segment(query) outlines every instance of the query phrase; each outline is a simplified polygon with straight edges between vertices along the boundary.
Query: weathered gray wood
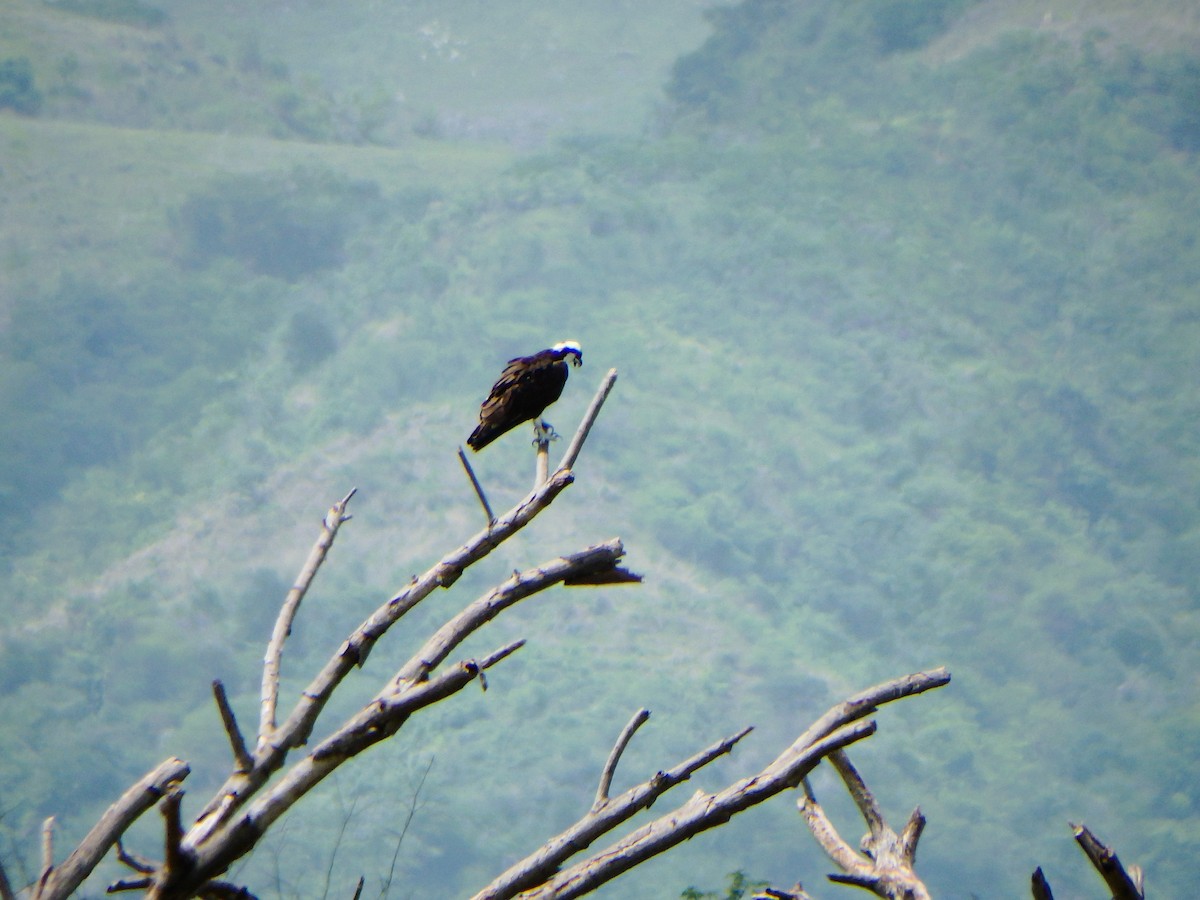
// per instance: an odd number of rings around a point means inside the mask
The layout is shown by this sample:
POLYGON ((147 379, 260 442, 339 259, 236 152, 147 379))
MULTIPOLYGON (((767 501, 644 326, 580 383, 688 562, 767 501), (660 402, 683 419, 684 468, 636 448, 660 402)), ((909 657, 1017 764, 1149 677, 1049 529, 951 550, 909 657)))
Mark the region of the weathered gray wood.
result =
MULTIPOLYGON (((436 631, 363 708, 302 757, 286 766, 290 752, 305 745, 330 696, 387 630, 436 589, 453 586, 463 572, 533 520, 575 479, 568 466, 559 468, 499 519, 490 518, 487 526, 389 598, 345 640, 302 693, 282 723, 277 723, 280 667, 284 645, 305 594, 325 560, 341 525, 351 517, 345 512, 354 490, 330 509, 299 576, 283 602, 264 657, 258 740, 252 753, 246 747, 219 681, 213 691, 235 759, 232 772, 189 829, 180 818, 180 791, 171 791, 164 805, 164 857, 161 863, 133 863, 140 877, 113 886, 118 889, 144 888, 148 897, 162 900, 200 895, 249 896, 240 888, 215 880, 252 847, 268 828, 324 777, 368 747, 393 735, 412 715, 456 693, 477 678, 485 688, 484 672, 521 647, 525 641, 515 641, 478 660, 463 660, 451 668, 443 665, 452 651, 479 628, 521 600, 570 579, 584 579, 597 572, 614 572, 625 551, 617 538, 515 574, 468 605, 436 631)), ((577 430, 570 454, 574 460, 616 376, 610 372, 577 430)), ((46 885, 52 884, 53 869, 47 864, 46 885)))
POLYGON ((929 900, 931 894, 915 872, 916 848, 926 821, 919 808, 915 809, 899 835, 888 825, 874 796, 845 753, 839 750, 829 754, 828 761, 838 773, 868 828, 856 851, 840 835, 816 800, 809 784, 805 781, 803 795, 798 801, 798 808, 815 839, 830 858, 843 872, 828 875, 829 881, 861 887, 887 900, 929 900))
POLYGON ((280 674, 280 666, 284 643, 289 635, 301 602, 332 546, 341 525, 351 518, 345 511, 356 490, 350 490, 340 501, 332 506, 323 519, 321 531, 308 556, 293 586, 286 596, 276 620, 264 659, 260 707, 260 718, 257 746, 260 750, 274 737, 280 674))
POLYGON ((73 893, 132 823, 161 799, 171 786, 183 780, 190 772, 189 765, 176 758, 169 758, 133 785, 114 803, 109 807, 80 843, 61 865, 53 869, 34 896, 40 900, 66 897, 73 893))
POLYGON ((247 748, 222 682, 218 678, 211 683, 214 697, 222 723, 230 742, 235 764, 235 772, 247 772, 253 765, 253 760, 247 748))
MULTIPOLYGON (((495 517, 482 486, 477 477, 474 470, 461 446, 458 449, 458 456, 462 465, 468 476, 477 497, 484 511, 489 526, 495 522, 495 517)), ((535 488, 541 481, 535 483, 535 488)))
POLYGON ((1102 842, 1084 825, 1072 825, 1075 839, 1094 867, 1104 880, 1112 894, 1114 900, 1144 900, 1143 874, 1139 867, 1131 866, 1128 872, 1113 850, 1102 842))
MULTIPOLYGON (((759 773, 735 782, 720 791, 709 794, 698 792, 676 809, 630 833, 607 848, 567 868, 558 868, 602 835, 608 833, 690 773, 695 768, 661 773, 622 795, 593 807, 582 819, 518 863, 476 895, 472 900, 505 900, 513 897, 563 900, 584 895, 647 860, 708 829, 724 824, 734 815, 800 784, 823 757, 873 733, 876 724, 863 720, 883 704, 939 687, 950 681, 945 668, 910 675, 875 686, 833 707, 759 773)), ((730 749, 746 732, 742 732, 687 761, 696 767, 730 749)))

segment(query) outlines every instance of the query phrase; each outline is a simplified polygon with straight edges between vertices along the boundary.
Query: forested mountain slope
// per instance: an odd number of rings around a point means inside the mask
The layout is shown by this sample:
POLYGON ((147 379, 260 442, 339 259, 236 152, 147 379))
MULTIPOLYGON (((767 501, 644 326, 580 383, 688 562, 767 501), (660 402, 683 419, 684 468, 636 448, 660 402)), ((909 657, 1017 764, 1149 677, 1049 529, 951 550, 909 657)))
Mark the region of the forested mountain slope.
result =
MULTIPOLYGON (((328 504, 357 484, 356 512, 302 617, 287 675, 296 680, 389 592, 479 526, 479 510, 454 456, 497 369, 507 357, 573 336, 586 358, 550 418, 565 433, 607 367, 622 373, 568 498, 489 571, 498 577, 581 543, 621 534, 646 585, 538 601, 485 640, 528 635, 531 646, 488 678, 491 684, 333 783, 238 875, 262 895, 311 896, 346 817, 334 885, 385 875, 409 803, 430 760, 395 882, 416 895, 463 896, 586 807, 608 744, 635 707, 656 712, 624 764, 640 776, 749 722, 759 729, 723 772, 744 772, 849 689, 918 668, 945 663, 954 684, 889 715, 857 760, 897 819, 918 801, 929 817, 919 868, 939 897, 1017 896, 1039 862, 1063 892, 1100 896, 1064 825, 1081 819, 1147 870, 1156 893, 1183 895, 1200 829, 1197 811, 1200 343, 1200 61, 1180 49, 1196 18, 1183 4, 1149 4, 1136 30, 1106 3, 1002 3, 754 2, 715 9, 656 89, 660 65, 637 53, 639 129, 575 132, 529 153, 530 130, 483 130, 509 145, 479 144, 438 126, 446 89, 433 72, 425 114, 380 112, 373 129, 347 128, 335 112, 371 64, 353 15, 306 82, 296 67, 314 23, 273 38, 223 31, 172 5, 78 3, 108 18, 18 3, 0 57, 37 59, 7 82, 41 104, 3 113, 3 366, 6 620, 0 631, 0 854, 15 861, 51 812, 75 836, 128 781, 169 753, 193 762, 189 796, 202 796, 228 763, 207 683, 220 676, 249 716, 269 624, 328 504), (116 47, 137 57, 86 97, 57 92, 74 71, 101 72, 116 47), (221 89, 207 108, 172 78, 132 77, 152 58, 221 89), (21 51, 70 41, 80 69, 21 51)), ((670 896, 739 868, 788 885, 826 872, 787 802, 615 883, 606 896, 670 896)), ((530 477, 527 444, 516 436, 480 454, 480 470, 495 495, 517 497, 530 477)), ((509 23, 504 39, 467 41, 495 67, 533 34, 509 23)), ((393 24, 419 43, 427 9, 393 24)), ((400 648, 372 655, 367 676, 384 674, 400 648)), ((630 10, 615 10, 603 34, 628 34, 630 10)), ((469 21, 465 5, 449 4, 446 21, 469 21)))

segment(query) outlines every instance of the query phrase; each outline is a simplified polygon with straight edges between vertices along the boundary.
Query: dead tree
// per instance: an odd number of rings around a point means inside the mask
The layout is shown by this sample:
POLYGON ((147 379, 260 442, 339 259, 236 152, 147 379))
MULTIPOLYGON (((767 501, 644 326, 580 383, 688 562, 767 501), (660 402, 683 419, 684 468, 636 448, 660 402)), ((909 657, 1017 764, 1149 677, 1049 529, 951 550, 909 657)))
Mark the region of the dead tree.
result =
MULTIPOLYGON (((232 767, 223 784, 189 823, 183 815, 183 782, 191 770, 186 762, 170 757, 124 792, 62 862, 55 863, 53 818, 44 823, 40 876, 21 893, 37 900, 69 897, 112 849, 133 874, 109 887, 110 892, 140 891, 152 899, 252 897, 248 890, 221 879, 233 863, 251 852, 273 824, 332 772, 371 746, 396 734, 412 717, 477 681, 486 689, 486 671, 524 646, 519 639, 478 658, 446 662, 466 638, 521 600, 554 586, 619 583, 641 580, 617 565, 626 552, 617 537, 516 572, 465 606, 428 637, 423 646, 384 683, 370 701, 312 747, 308 742, 331 696, 392 626, 438 588, 450 588, 465 571, 531 522, 574 482, 574 464, 616 378, 615 369, 607 374, 556 470, 548 472, 546 446, 538 446, 535 488, 507 512, 495 517, 473 472, 467 468, 488 520, 484 528, 387 599, 339 645, 284 716, 280 714, 280 675, 285 645, 303 600, 349 515, 354 489, 331 507, 321 524, 319 536, 279 612, 264 658, 257 732, 247 742, 220 681, 213 682, 214 700, 231 749, 232 767), (150 859, 127 852, 120 840, 132 823, 155 806, 163 818, 163 843, 159 858, 150 859)), ((641 709, 620 734, 600 774, 594 802, 575 823, 495 879, 475 899, 578 897, 703 831, 724 824, 735 814, 799 785, 820 760, 873 733, 877 725, 869 717, 884 704, 947 684, 950 675, 940 668, 889 681, 854 696, 829 710, 761 771, 713 793, 698 792, 669 813, 624 835, 605 849, 572 864, 573 858, 710 762, 728 752, 751 730, 746 727, 614 797, 609 794, 612 778, 625 748, 650 714, 641 709)), ((16 894, 0 868, 0 895, 6 900, 16 894)))

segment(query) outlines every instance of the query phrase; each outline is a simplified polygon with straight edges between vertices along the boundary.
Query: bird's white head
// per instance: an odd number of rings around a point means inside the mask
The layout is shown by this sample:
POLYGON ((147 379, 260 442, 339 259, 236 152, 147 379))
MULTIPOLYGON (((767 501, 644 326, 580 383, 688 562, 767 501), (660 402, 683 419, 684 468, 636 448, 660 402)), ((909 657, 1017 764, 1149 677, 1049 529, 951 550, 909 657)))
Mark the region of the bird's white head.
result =
POLYGON ((551 348, 554 352, 563 354, 563 359, 570 354, 572 366, 580 366, 582 363, 582 351, 581 346, 577 341, 571 340, 558 343, 551 348))

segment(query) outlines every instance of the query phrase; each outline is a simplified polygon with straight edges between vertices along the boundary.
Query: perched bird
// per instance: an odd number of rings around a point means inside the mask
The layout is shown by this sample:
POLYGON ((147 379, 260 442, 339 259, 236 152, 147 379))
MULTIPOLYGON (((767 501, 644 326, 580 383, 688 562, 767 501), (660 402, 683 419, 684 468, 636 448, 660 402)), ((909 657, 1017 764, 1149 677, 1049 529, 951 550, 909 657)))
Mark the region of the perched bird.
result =
POLYGON ((534 420, 536 441, 548 440, 554 430, 541 417, 545 409, 560 397, 568 376, 568 359, 574 367, 582 365, 582 351, 578 342, 564 341, 532 355, 510 360, 481 406, 478 425, 467 440, 468 446, 477 452, 497 438, 524 422, 534 420))

